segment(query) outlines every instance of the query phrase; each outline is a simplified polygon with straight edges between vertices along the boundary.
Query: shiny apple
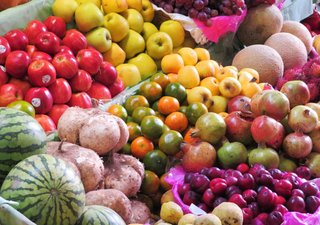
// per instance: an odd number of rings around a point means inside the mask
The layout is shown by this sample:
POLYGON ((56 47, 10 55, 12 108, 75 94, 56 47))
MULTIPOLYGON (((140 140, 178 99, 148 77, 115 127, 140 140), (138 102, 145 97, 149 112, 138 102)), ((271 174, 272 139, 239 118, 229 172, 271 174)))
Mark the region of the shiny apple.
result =
POLYGON ((42 127, 46 133, 55 131, 57 128, 54 122, 53 121, 48 115, 44 114, 37 114, 36 113, 35 118, 39 123, 42 127))
POLYGON ((57 78, 49 87, 48 85, 48 89, 51 93, 53 98, 53 103, 58 104, 62 104, 66 103, 70 100, 72 93, 72 91, 70 85, 66 79, 62 78, 57 78))
POLYGON ((67 31, 65 36, 62 40, 62 45, 64 45, 70 48, 74 55, 75 57, 81 49, 83 49, 87 48, 87 40, 84 34, 75 29, 71 29, 67 31))
POLYGON ((12 76, 17 78, 21 78, 27 75, 27 71, 30 63, 31 63, 31 58, 26 51, 17 50, 16 51, 12 51, 7 57, 5 63, 6 72, 12 76))
POLYGON ((42 59, 48 61, 48 62, 52 63, 52 57, 47 53, 40 51, 35 51, 32 55, 31 60, 32 62, 37 60, 42 59))
POLYGON ((62 39, 65 36, 66 32, 66 25, 65 21, 61 18, 56 16, 50 16, 43 22, 45 26, 46 26, 48 31, 55 33, 58 37, 62 39))
POLYGON ((111 94, 112 98, 119 94, 120 93, 125 90, 125 87, 121 79, 117 78, 115 82, 111 85, 108 86, 108 88, 111 94))
POLYGON ((85 92, 89 90, 91 86, 92 82, 92 78, 90 74, 84 70, 80 69, 79 69, 75 76, 68 80, 70 85, 73 92, 80 92, 84 91, 85 92))
POLYGON ((103 61, 103 57, 102 54, 95 50, 91 49, 82 49, 77 53, 76 57, 78 64, 79 69, 82 69, 86 71, 91 75, 97 74, 103 61))
POLYGON ((35 44, 35 40, 37 36, 41 33, 46 32, 47 30, 46 26, 40 21, 38 20, 30 20, 27 25, 23 30, 23 31, 26 35, 28 38, 28 44, 33 45, 35 44))
POLYGON ((7 57, 11 51, 11 48, 9 42, 5 38, 0 36, 0 64, 3 65, 4 65, 7 57))
POLYGON ((108 88, 104 85, 96 81, 93 81, 91 86, 89 90, 86 93, 91 97, 89 98, 94 98, 98 100, 109 99, 113 98, 108 88))
POLYGON ((23 94, 20 88, 17 86, 13 84, 5 84, 1 86, 0 87, 0 107, 5 107, 12 102, 19 100, 23 100, 23 94))
POLYGON ((115 67, 110 63, 106 61, 103 61, 97 74, 94 75, 94 79, 99 82, 106 86, 112 85, 116 80, 117 78, 117 71, 115 67))
POLYGON ((66 104, 53 104, 52 108, 51 109, 47 114, 52 120, 57 127, 58 121, 61 116, 69 106, 66 104))
POLYGON ((33 86, 42 87, 46 87, 54 83, 56 79, 56 71, 53 65, 49 62, 45 60, 41 59, 34 61, 29 65, 27 74, 29 79, 29 81, 33 86))
POLYGON ((29 82, 29 80, 27 76, 24 77, 20 78, 18 78, 10 77, 7 83, 9 84, 13 84, 17 85, 22 91, 24 97, 25 96, 28 90, 34 86, 29 82))
POLYGON ((48 32, 48 31, 40 34, 36 37, 34 45, 39 51, 42 51, 52 55, 56 54, 59 50, 61 40, 60 39, 57 35, 52 32, 48 32))
POLYGON ((5 34, 4 35, 3 37, 9 42, 11 49, 11 51, 20 50, 25 50, 29 42, 29 40, 25 33, 18 29, 15 29, 11 30, 5 34))
POLYGON ((65 78, 66 79, 70 79, 77 74, 78 70, 78 64, 77 60, 73 54, 65 53, 67 52, 63 52, 55 55, 53 58, 52 64, 55 68, 57 73, 57 77, 65 78))
POLYGON ((91 108, 92 106, 92 102, 90 96, 85 92, 80 92, 76 93, 73 93, 70 100, 67 104, 67 105, 71 107, 76 106, 77 106, 81 108, 91 108))
POLYGON ((45 87, 34 87, 30 89, 29 90, 25 97, 25 101, 26 101, 32 104, 35 109, 36 114, 44 114, 50 111, 53 105, 53 99, 51 94, 49 90, 45 87))
POLYGON ((8 82, 9 78, 9 76, 6 72, 6 71, 5 67, 0 65, 0 86, 6 84, 8 82))

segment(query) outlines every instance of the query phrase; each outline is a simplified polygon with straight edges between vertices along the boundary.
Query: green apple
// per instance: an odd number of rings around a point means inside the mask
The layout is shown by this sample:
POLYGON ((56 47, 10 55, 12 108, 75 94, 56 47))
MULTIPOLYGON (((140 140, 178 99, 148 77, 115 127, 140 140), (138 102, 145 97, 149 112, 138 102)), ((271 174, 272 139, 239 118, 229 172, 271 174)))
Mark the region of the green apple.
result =
POLYGON ((141 53, 134 57, 128 60, 128 62, 137 66, 140 72, 141 78, 143 80, 149 77, 158 71, 157 66, 155 62, 148 54, 144 53, 141 53))
POLYGON ((125 51, 126 55, 126 59, 129 59, 142 52, 145 50, 145 42, 142 36, 137 32, 131 29, 129 29, 129 31, 125 38, 124 38, 119 42, 119 46, 125 51))
POLYGON ((180 46, 184 42, 185 36, 185 32, 184 28, 181 24, 180 22, 173 20, 167 20, 160 25, 159 31, 165 32, 171 37, 173 44, 173 46, 174 48, 180 46))
POLYGON ((83 4, 87 2, 91 2, 94 3, 99 9, 101 6, 101 0, 75 0, 78 4, 79 5, 83 4))
POLYGON ((128 9, 128 5, 127 0, 102 0, 102 8, 105 14, 107 14, 112 12, 119 13, 128 9))
POLYGON ((153 20, 154 16, 155 12, 154 14, 154 9, 152 3, 148 0, 142 0, 142 10, 140 12, 144 20, 144 22, 151 22, 153 20))
POLYGON ((146 43, 150 35, 159 31, 158 29, 153 23, 149 22, 144 22, 143 28, 140 34, 142 35, 146 43))
POLYGON ((126 89, 126 87, 134 85, 140 82, 141 80, 141 78, 139 70, 136 65, 127 63, 125 63, 118 65, 116 68, 119 80, 120 79, 121 79, 125 87, 126 89))
POLYGON ((104 17, 99 7, 97 7, 94 3, 90 2, 86 2, 86 3, 79 5, 77 9, 75 11, 75 21, 78 28, 81 32, 87 32, 91 30, 96 27, 102 26, 103 25, 104 17))
POLYGON ((108 51, 111 47, 112 41, 110 32, 105 28, 103 27, 98 27, 96 28, 95 28, 90 31, 85 35, 88 43, 88 45, 93 47, 97 50, 102 53, 108 51))
POLYGON ((103 26, 107 29, 108 29, 111 34, 112 41, 114 42, 118 42, 120 41, 128 34, 129 30, 129 24, 127 20, 124 17, 117 13, 111 12, 113 13, 108 13, 108 14, 104 16, 104 21, 103 26))
POLYGON ((57 0, 53 3, 52 7, 52 11, 53 15, 61 18, 67 23, 71 23, 74 19, 74 15, 75 11, 78 7, 78 3, 74 0, 57 0))
POLYGON ((171 38, 167 33, 159 31, 151 35, 148 39, 146 43, 146 46, 147 52, 153 59, 158 60, 162 58, 162 57, 171 53, 173 49, 172 39, 171 38))
POLYGON ((129 9, 120 13, 128 22, 129 24, 129 28, 136 31, 136 32, 140 33, 142 31, 144 22, 143 18, 140 12, 134 9, 129 9))

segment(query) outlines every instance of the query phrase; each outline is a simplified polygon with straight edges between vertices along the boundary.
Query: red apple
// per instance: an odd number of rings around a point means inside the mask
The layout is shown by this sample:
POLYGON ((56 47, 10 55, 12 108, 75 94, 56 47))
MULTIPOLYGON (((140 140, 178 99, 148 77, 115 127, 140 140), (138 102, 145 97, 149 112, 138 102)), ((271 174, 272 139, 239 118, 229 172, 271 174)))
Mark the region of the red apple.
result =
POLYGON ((40 59, 31 63, 28 68, 28 72, 27 74, 30 82, 33 86, 42 87, 46 87, 54 83, 56 79, 56 71, 53 65, 49 62, 45 60, 41 59, 40 59))
POLYGON ((106 61, 103 61, 97 74, 94 75, 94 79, 99 82, 106 86, 110 86, 111 85, 116 81, 117 77, 117 71, 115 67, 110 63, 106 61))
POLYGON ((27 93, 29 89, 33 87, 29 81, 27 76, 26 76, 22 78, 18 78, 10 77, 10 78, 8 82, 8 84, 14 84, 16 85, 22 90, 23 96, 26 96, 26 92, 27 93))
POLYGON ((108 86, 108 88, 111 94, 112 98, 119 94, 120 93, 125 90, 125 87, 122 80, 118 78, 117 78, 115 82, 112 85, 108 86))
POLYGON ((6 72, 6 71, 5 67, 0 65, 0 86, 6 84, 8 82, 9 78, 9 76, 6 72))
POLYGON ((62 40, 62 44, 70 48, 74 55, 75 57, 81 49, 83 49, 87 48, 87 40, 84 34, 75 29, 71 29, 67 31, 65 36, 62 40))
POLYGON ((49 16, 44 22, 44 24, 46 27, 48 31, 55 33, 58 37, 62 39, 65 36, 66 32, 66 25, 65 21, 61 18, 56 16, 49 16))
MULTIPOLYGON (((89 49, 97 51, 99 53, 101 53, 93 47, 91 46, 87 46, 87 49, 89 49)), ((104 60, 103 57, 103 55, 101 54, 98 54, 102 61, 104 60)))
POLYGON ((49 86, 48 85, 48 89, 51 93, 53 98, 53 103, 57 104, 61 104, 66 103, 70 100, 72 93, 72 91, 70 85, 66 79, 62 78, 57 78, 54 83, 49 86))
POLYGON ((38 51, 37 50, 34 45, 27 45, 24 51, 28 53, 28 54, 32 59, 34 52, 38 51))
POLYGON ((27 75, 28 66, 29 66, 31 62, 31 58, 26 51, 17 50, 16 51, 12 51, 7 57, 5 64, 6 72, 12 76, 17 78, 21 78, 27 75))
POLYGON ((0 36, 0 64, 3 65, 4 65, 7 57, 11 51, 11 48, 9 42, 5 38, 0 36))
POLYGON ((73 55, 73 53, 70 48, 64 45, 60 45, 59 50, 57 54, 60 53, 67 53, 73 55))
POLYGON ((90 75, 94 75, 94 74, 98 73, 98 72, 103 61, 101 55, 103 55, 99 52, 95 50, 89 49, 81 49, 76 56, 79 68, 82 69, 86 70, 90 75))
POLYGON ((32 104, 35 109, 36 114, 44 114, 50 111, 53 105, 53 99, 51 94, 49 90, 45 87, 34 87, 30 89, 29 90, 25 97, 25 101, 30 102, 28 103, 32 104))
POLYGON ((26 35, 27 36, 29 41, 28 44, 33 45, 35 44, 35 40, 37 36, 41 33, 46 32, 47 30, 46 26, 40 21, 38 20, 30 20, 27 25, 24 29, 23 31, 26 35))
POLYGON ((311 30, 311 26, 307 23, 302 23, 309 31, 310 33, 312 29, 311 30))
POLYGON ((42 127, 46 133, 48 133, 56 130, 57 128, 54 122, 53 121, 48 115, 44 114, 37 114, 36 113, 35 118, 39 123, 42 127))
POLYGON ((79 69, 75 76, 68 80, 70 85, 73 92, 80 92, 84 91, 85 92, 89 90, 91 86, 92 82, 92 78, 90 74, 84 70, 79 69))
POLYGON ((91 86, 90 88, 86 93, 92 98, 94 98, 98 100, 109 99, 113 98, 112 97, 110 92, 108 88, 104 85, 96 81, 93 81, 91 86))
POLYGON ((60 44, 60 39, 56 34, 47 31, 40 34, 36 37, 34 45, 39 51, 42 51, 52 55, 56 54, 59 50, 60 44))
POLYGON ((306 18, 301 21, 303 23, 308 23, 310 26, 312 31, 313 30, 319 29, 320 25, 320 17, 318 12, 314 9, 313 10, 313 14, 312 14, 306 18))
POLYGON ((36 51, 32 54, 31 61, 35 61, 39 59, 42 59, 47 61, 51 63, 52 63, 52 57, 47 53, 40 51, 36 51))
POLYGON ((0 107, 5 107, 12 102, 19 100, 23 100, 23 94, 20 88, 17 86, 13 84, 5 84, 1 86, 0 87, 0 107))
POLYGON ((58 122, 61 116, 69 106, 65 104, 53 104, 52 108, 51 109, 47 114, 52 120, 57 127, 58 123, 58 122))
POLYGON ((8 41, 11 48, 11 51, 20 50, 25 50, 27 45, 28 45, 29 40, 25 33, 18 29, 14 29, 12 30, 11 30, 5 34, 4 35, 3 37, 8 41))
POLYGON ((76 106, 80 107, 81 108, 91 108, 92 106, 92 104, 90 96, 85 92, 81 92, 77 93, 73 93, 70 100, 67 104, 67 105, 71 107, 76 106))
POLYGON ((66 53, 59 53, 55 55, 53 59, 52 64, 55 68, 57 73, 57 77, 66 78, 64 79, 69 79, 75 76, 78 71, 78 63, 76 59, 73 55, 66 53))

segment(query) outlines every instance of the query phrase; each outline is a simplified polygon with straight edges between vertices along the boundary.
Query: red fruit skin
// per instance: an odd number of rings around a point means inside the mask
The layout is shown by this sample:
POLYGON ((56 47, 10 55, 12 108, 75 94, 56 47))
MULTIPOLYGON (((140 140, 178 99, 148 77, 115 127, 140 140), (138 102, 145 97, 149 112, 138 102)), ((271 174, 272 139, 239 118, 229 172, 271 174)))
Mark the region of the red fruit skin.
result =
POLYGON ((24 97, 25 97, 27 92, 28 92, 29 89, 33 87, 31 83, 29 81, 27 76, 24 77, 19 79, 19 78, 10 77, 10 78, 8 82, 8 84, 14 84, 18 86, 22 91, 24 97))
POLYGON ((47 114, 52 120, 57 127, 59 119, 61 116, 69 106, 65 104, 53 104, 52 108, 51 109, 47 114))
POLYGON ((89 98, 94 98, 98 100, 111 99, 112 97, 110 92, 108 88, 102 84, 96 81, 93 81, 90 88, 86 93, 91 97, 89 98))
POLYGON ((5 107, 9 104, 15 101, 19 100, 23 100, 23 94, 20 88, 17 86, 13 84, 5 84, 1 86, 0 87, 0 107, 5 107))
POLYGON ((67 105, 71 107, 73 106, 77 106, 81 108, 91 108, 92 106, 92 102, 90 96, 85 92, 81 92, 77 93, 73 93, 70 100, 68 101, 67 105))
POLYGON ((103 61, 103 60, 101 57, 102 54, 99 52, 95 50, 89 49, 82 49, 77 53, 76 57, 78 64, 79 69, 82 69, 86 71, 91 75, 93 75, 97 74, 100 68, 103 61))
POLYGON ((52 57, 47 53, 39 51, 35 51, 32 55, 31 61, 33 62, 34 61, 41 59, 45 60, 51 63, 52 63, 52 57))
POLYGON ((32 104, 35 109, 36 114, 45 114, 50 111, 53 105, 53 99, 51 94, 49 90, 45 87, 34 87, 30 89, 29 90, 25 97, 25 101, 30 102, 28 103, 32 104))
POLYGON ((6 72, 12 76, 16 78, 21 78, 27 75, 28 66, 30 65, 31 61, 31 59, 29 55, 24 51, 18 50, 16 51, 12 51, 7 57, 5 63, 6 72))
POLYGON ((36 113, 35 118, 40 124, 46 133, 54 131, 57 129, 55 123, 53 121, 48 115, 44 114, 37 114, 36 113))
POLYGON ((125 90, 125 87, 121 79, 117 78, 115 82, 111 85, 108 86, 108 88, 112 96, 112 98, 116 96, 120 93, 125 90))
POLYGON ((91 87, 93 81, 91 75, 84 70, 79 69, 75 76, 68 80, 70 85, 73 92, 83 92, 81 91, 87 92, 91 87))
POLYGON ((94 75, 94 79, 99 82, 106 86, 110 86, 111 85, 116 81, 117 77, 117 71, 115 67, 110 63, 106 61, 103 61, 97 74, 94 75))
POLYGON ((55 55, 52 61, 52 64, 55 68, 57 73, 57 77, 68 79, 70 79, 76 75, 78 71, 78 63, 75 57, 75 56, 65 52, 62 52, 55 55))
POLYGON ((2 37, 6 38, 9 43, 10 47, 11 47, 11 51, 20 50, 25 50, 29 42, 28 38, 25 33, 18 29, 14 29, 9 31, 2 37))
POLYGON ((44 22, 43 22, 46 27, 48 31, 55 33, 60 39, 64 38, 64 37, 66 33, 66 25, 65 21, 61 18, 56 16, 48 16, 44 22))
POLYGON ((4 65, 7 57, 11 51, 11 48, 9 42, 5 38, 0 36, 0 65, 4 65))
POLYGON ((27 25, 23 31, 26 35, 28 37, 29 43, 27 44, 32 45, 36 44, 35 43, 36 38, 39 34, 47 31, 47 29, 46 27, 41 21, 37 20, 31 20, 27 25))
POLYGON ((28 74, 29 81, 33 86, 42 87, 46 87, 54 83, 56 79, 56 71, 52 64, 46 60, 40 59, 33 62, 29 65, 27 74, 28 74))
POLYGON ((40 51, 41 51, 45 52, 51 55, 55 55, 59 50, 61 40, 60 39, 57 35, 51 32, 47 31, 40 34, 36 37, 34 45, 40 51))
POLYGON ((227 105, 227 111, 229 114, 234 111, 240 111, 244 109, 249 105, 250 105, 251 98, 244 96, 238 95, 231 99, 230 100, 227 105))
POLYGON ((6 71, 5 67, 0 65, 0 86, 7 83, 9 79, 9 76, 6 72, 6 71))
POLYGON ((87 48, 87 41, 86 37, 82 33, 75 29, 71 29, 67 31, 65 36, 62 40, 62 44, 70 48, 73 53, 74 56, 76 56, 81 49, 83 49, 87 48))
POLYGON ((62 78, 57 78, 54 83, 52 83, 49 87, 48 85, 48 89, 51 93, 53 98, 53 103, 58 104, 62 104, 66 103, 70 100, 72 93, 72 91, 70 85, 66 79, 62 78))

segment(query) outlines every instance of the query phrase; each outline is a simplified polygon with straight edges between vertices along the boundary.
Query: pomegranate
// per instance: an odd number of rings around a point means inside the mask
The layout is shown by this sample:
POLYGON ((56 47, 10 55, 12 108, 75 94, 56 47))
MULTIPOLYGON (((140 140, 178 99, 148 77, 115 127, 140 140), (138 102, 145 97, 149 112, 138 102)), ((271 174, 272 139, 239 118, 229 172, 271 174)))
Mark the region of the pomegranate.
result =
POLYGON ((294 159, 290 157, 286 154, 282 152, 278 155, 280 156, 280 161, 279 168, 281 171, 290 172, 294 172, 294 170, 298 167, 297 163, 294 159))
POLYGON ((288 123, 291 128, 295 131, 299 130, 304 133, 308 133, 312 131, 316 126, 319 120, 318 117, 317 113, 311 108, 303 105, 299 105, 292 108, 288 116, 288 123))
POLYGON ((290 104, 290 108, 292 108, 298 105, 304 105, 309 102, 310 98, 310 93, 309 89, 307 85, 304 81, 300 80, 293 80, 285 83, 279 91, 286 95, 289 100, 290 104))
POLYGON ((275 149, 279 149, 281 146, 286 133, 284 128, 282 124, 274 119, 268 116, 264 115, 260 116, 259 116, 253 120, 251 127, 251 131, 253 139, 258 143, 263 142, 265 142, 268 147, 275 149))
POLYGON ((313 144, 312 149, 312 151, 316 152, 320 152, 320 121, 319 121, 314 129, 309 133, 308 134, 311 139, 313 144))
POLYGON ((180 150, 181 148, 184 153, 182 159, 182 166, 186 172, 195 172, 193 173, 199 172, 199 170, 203 167, 208 167, 208 168, 213 166, 216 160, 216 151, 214 147, 209 143, 205 141, 197 141, 190 144, 190 143, 183 141, 180 145, 180 150))
POLYGON ((262 143, 259 143, 257 148, 252 150, 249 154, 248 159, 249 166, 250 165, 254 165, 252 164, 258 163, 262 164, 266 169, 274 168, 278 168, 278 167, 280 163, 280 158, 278 154, 275 150, 271 148, 267 148, 264 142, 260 142, 262 143))
POLYGON ((227 111, 230 115, 231 112, 238 111, 246 111, 247 108, 251 108, 250 107, 251 98, 241 95, 237 95, 239 96, 236 96, 231 99, 230 100, 227 105, 227 111))
POLYGON ((257 116, 266 115, 271 117, 278 121, 279 121, 284 118, 288 114, 290 110, 290 106, 289 99, 284 94, 279 91, 273 90, 264 90, 256 93, 251 99, 251 100, 250 104, 252 113, 256 115, 257 116))
POLYGON ((297 131, 295 132, 290 134, 285 137, 283 141, 283 151, 289 156, 295 159, 299 159, 304 158, 309 155, 312 149, 312 142, 311 138, 307 135, 306 135, 301 132, 297 131))
POLYGON ((320 177, 320 153, 315 152, 311 152, 306 158, 305 162, 305 166, 307 166, 310 170, 313 178, 314 177, 320 177))
POLYGON ((254 117, 252 113, 248 113, 240 111, 233 111, 226 116, 224 120, 226 124, 226 136, 230 142, 240 142, 245 145, 247 145, 253 142, 253 138, 250 130, 252 122, 254 119, 254 117))
POLYGON ((218 114, 213 112, 209 112, 199 117, 195 125, 195 130, 192 131, 191 134, 192 137, 199 137, 201 140, 206 141, 213 145, 218 143, 221 139, 226 133, 226 124, 223 118, 218 114))

